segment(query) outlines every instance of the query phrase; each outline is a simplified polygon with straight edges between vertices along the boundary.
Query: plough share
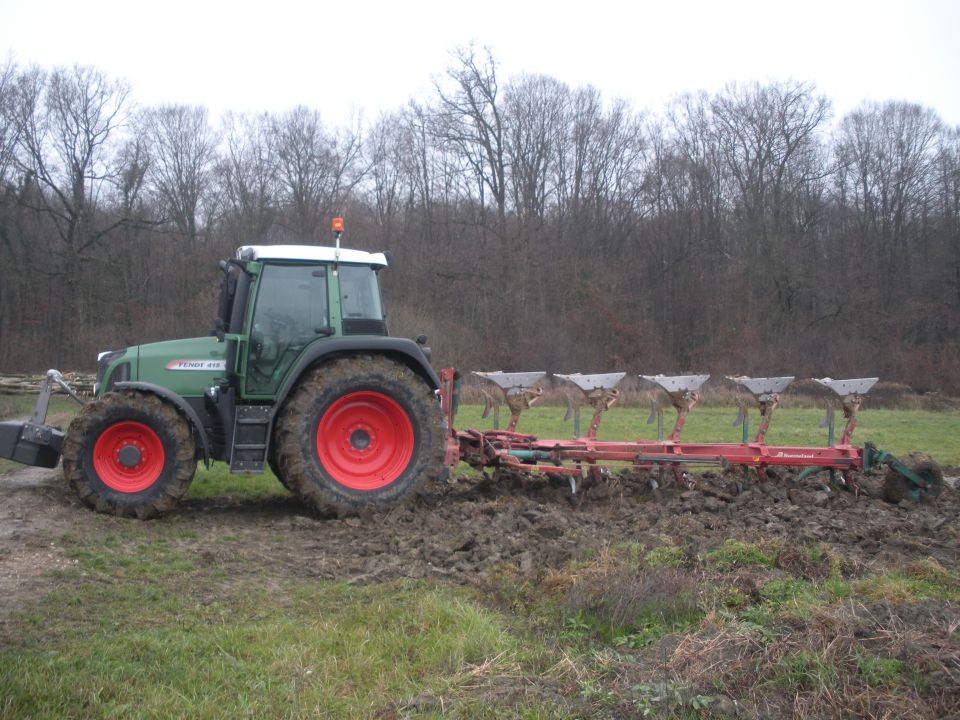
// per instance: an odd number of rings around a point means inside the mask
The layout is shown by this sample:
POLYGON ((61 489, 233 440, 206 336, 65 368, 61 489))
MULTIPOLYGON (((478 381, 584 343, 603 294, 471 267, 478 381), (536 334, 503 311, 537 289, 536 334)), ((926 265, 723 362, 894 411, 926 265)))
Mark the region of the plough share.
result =
POLYGON ((598 440, 598 429, 604 413, 617 402, 621 394, 616 387, 625 376, 624 372, 600 374, 557 374, 553 376, 579 389, 579 404, 567 395, 567 418, 574 418, 574 439, 546 439, 517 431, 520 414, 542 397, 545 372, 475 372, 476 376, 495 385, 512 414, 506 430, 499 429, 499 403, 490 392, 483 391, 487 402, 484 417, 494 408, 494 430, 453 430, 461 382, 459 374, 448 368, 441 372, 441 401, 450 431, 447 454, 448 467, 460 460, 475 468, 516 474, 531 473, 566 477, 574 494, 581 482, 620 472, 622 477, 643 478, 655 490, 669 473, 680 487, 690 483, 689 466, 717 466, 725 470, 739 470, 737 489, 752 471, 763 482, 771 468, 794 469, 796 482, 819 473, 829 473, 830 483, 856 491, 855 473, 870 472, 886 466, 885 497, 896 502, 907 497, 915 502, 940 493, 943 472, 928 458, 909 456, 901 460, 868 442, 861 447, 851 444, 858 412, 877 378, 835 380, 828 378, 815 380, 835 393, 846 420, 839 439, 835 441, 833 403, 820 427, 829 427, 827 447, 767 445, 766 436, 782 394, 795 377, 754 378, 743 376, 727 377, 747 394, 738 396, 739 413, 733 425, 742 427, 742 442, 685 442, 680 439, 687 416, 700 401, 700 390, 709 375, 639 376, 660 387, 668 403, 655 402, 648 423, 657 422, 657 440, 614 441, 598 440), (665 437, 664 408, 667 403, 677 412, 672 431, 665 437), (580 435, 580 407, 590 407, 593 413, 587 433, 580 435), (750 437, 748 420, 751 400, 760 417, 756 435, 750 437))

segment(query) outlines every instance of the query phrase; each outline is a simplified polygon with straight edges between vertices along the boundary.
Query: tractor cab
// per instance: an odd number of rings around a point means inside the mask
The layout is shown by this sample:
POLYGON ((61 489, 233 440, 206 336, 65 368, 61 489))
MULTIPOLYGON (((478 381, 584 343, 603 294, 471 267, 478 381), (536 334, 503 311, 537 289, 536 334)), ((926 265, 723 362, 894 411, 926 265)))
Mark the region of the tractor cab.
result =
POLYGON ((276 246, 246 246, 239 248, 236 259, 225 263, 225 273, 221 288, 220 309, 231 318, 226 322, 222 314, 216 321, 217 337, 228 341, 236 355, 235 363, 242 396, 253 398, 275 396, 293 364, 307 347, 319 339, 359 336, 387 336, 387 330, 379 286, 378 272, 388 264, 385 254, 325 247, 280 245, 276 246))

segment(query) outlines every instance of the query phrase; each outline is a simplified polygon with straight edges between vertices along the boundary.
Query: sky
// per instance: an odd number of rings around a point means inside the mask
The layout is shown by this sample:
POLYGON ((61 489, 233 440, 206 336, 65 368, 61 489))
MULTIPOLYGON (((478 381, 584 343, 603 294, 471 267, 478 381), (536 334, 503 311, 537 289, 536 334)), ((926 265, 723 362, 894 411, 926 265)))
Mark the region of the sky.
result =
POLYGON ((626 98, 639 110, 661 111, 672 97, 692 90, 718 91, 728 82, 810 81, 832 101, 836 118, 866 101, 905 100, 933 108, 949 125, 960 125, 960 0, 793 0, 697 0, 549 2, 526 0, 471 2, 354 0, 335 4, 321 0, 231 0, 101 0, 95 4, 66 0, 0 0, 0 60, 51 68, 62 65, 89 65, 130 83, 133 97, 140 105, 173 104, 205 105, 215 117, 224 112, 282 112, 301 104, 318 109, 328 125, 370 121, 415 99, 425 101, 451 61, 451 50, 468 45, 492 50, 501 82, 523 73, 548 75, 573 87, 592 84, 608 99, 626 98))

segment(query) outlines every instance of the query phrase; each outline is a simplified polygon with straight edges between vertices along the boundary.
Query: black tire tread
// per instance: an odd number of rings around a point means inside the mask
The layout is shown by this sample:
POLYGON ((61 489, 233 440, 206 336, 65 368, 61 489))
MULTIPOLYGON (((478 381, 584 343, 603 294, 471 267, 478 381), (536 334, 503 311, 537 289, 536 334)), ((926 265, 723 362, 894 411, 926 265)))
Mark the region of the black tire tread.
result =
POLYGON ((409 498, 424 480, 438 477, 442 473, 446 446, 446 439, 442 413, 429 385, 404 364, 383 356, 362 355, 338 358, 314 368, 306 373, 299 385, 290 395, 279 413, 274 436, 275 458, 279 469, 290 489, 322 514, 342 516, 395 506, 409 498), (326 403, 364 384, 381 388, 391 394, 389 389, 401 393, 414 410, 411 420, 418 425, 421 449, 413 461, 415 465, 389 486, 373 491, 352 491, 326 478, 319 470, 310 445, 315 442, 316 428, 313 422, 319 397, 323 396, 326 403))
POLYGON ((153 394, 127 390, 108 393, 101 398, 86 403, 70 424, 62 449, 63 474, 84 504, 98 512, 124 517, 150 518, 171 510, 188 490, 196 469, 196 445, 188 423, 173 406, 153 394), (132 497, 122 503, 100 492, 84 469, 84 457, 87 447, 96 442, 97 428, 110 421, 109 417, 134 410, 150 420, 154 428, 168 428, 173 435, 177 449, 174 472, 160 492, 141 502, 132 497))

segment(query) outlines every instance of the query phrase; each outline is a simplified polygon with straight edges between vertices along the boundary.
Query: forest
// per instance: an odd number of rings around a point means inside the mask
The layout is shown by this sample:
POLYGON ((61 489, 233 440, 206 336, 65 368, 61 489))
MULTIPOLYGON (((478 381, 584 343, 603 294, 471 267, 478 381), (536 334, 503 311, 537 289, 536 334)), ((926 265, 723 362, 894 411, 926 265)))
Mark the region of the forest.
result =
POLYGON ((455 49, 427 95, 380 117, 335 127, 324 122, 324 108, 298 107, 286 111, 212 117, 204 106, 138 106, 132 87, 89 66, 43 68, 6 62, 0 76, 0 370, 93 369, 96 352, 161 339, 208 334, 212 327, 221 260, 245 244, 331 244, 330 217, 346 217, 345 246, 393 253, 382 277, 390 331, 396 335, 428 334, 435 364, 480 369, 648 373, 699 372, 841 377, 876 375, 926 391, 960 394, 960 127, 948 127, 932 109, 901 101, 866 102, 841 118, 813 84, 797 80, 728 85, 716 93, 687 92, 661 108, 645 108, 540 74, 502 77, 490 51, 455 49))

